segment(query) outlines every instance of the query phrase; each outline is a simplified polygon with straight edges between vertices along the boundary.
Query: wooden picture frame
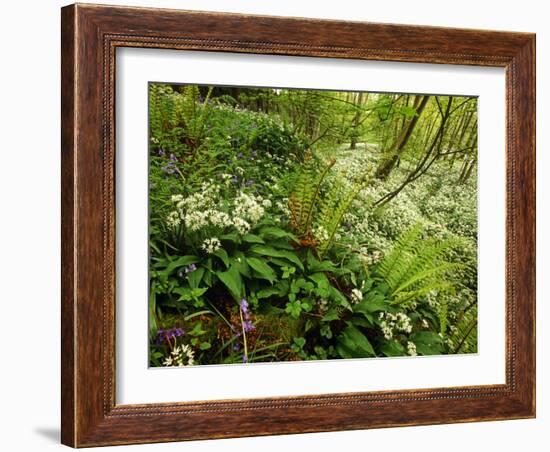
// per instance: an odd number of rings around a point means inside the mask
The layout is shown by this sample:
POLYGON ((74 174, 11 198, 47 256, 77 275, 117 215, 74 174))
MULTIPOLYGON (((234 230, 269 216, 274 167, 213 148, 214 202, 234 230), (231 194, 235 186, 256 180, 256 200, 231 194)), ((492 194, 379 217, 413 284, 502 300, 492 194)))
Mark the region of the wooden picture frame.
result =
POLYGON ((534 34, 321 20, 75 4, 62 8, 62 373, 62 443, 76 447, 358 429, 396 426, 526 418, 535 417, 535 38, 534 34), (506 383, 501 385, 336 394, 310 396, 118 406, 115 402, 115 126, 114 122, 115 50, 119 47, 137 47, 410 62, 502 67, 506 70, 506 383))

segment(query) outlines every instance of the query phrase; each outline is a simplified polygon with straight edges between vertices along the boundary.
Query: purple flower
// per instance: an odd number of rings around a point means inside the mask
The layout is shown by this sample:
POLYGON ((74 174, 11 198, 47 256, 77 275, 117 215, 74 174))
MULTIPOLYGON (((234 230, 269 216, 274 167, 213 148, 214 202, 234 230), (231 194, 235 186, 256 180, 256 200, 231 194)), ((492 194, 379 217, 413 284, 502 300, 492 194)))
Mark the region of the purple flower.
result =
POLYGON ((173 174, 175 172, 175 168, 173 164, 168 163, 168 164, 162 167, 162 169, 165 173, 169 174, 173 174))
POLYGON ((248 356, 245 354, 244 353, 242 359, 243 363, 248 363, 248 356))
POLYGON ((255 329, 255 327, 250 320, 245 320, 244 324, 243 325, 245 332, 249 332, 255 329))
POLYGON ((197 270, 197 266, 193 263, 189 265, 189 266, 185 268, 185 274, 193 272, 197 270))
POLYGON ((239 152, 237 156, 237 159, 239 159, 243 158, 244 155, 243 152, 239 152))
POLYGON ((172 153, 171 153, 169 158, 171 162, 177 161, 177 160, 176 156, 172 153))
POLYGON ((165 152, 162 148, 158 150, 158 155, 162 157, 166 156, 165 155, 165 152))
POLYGON ((248 314, 248 303, 246 299, 242 299, 239 304, 240 307, 243 313, 243 315, 247 316, 248 314))
POLYGON ((246 186, 250 186, 254 184, 256 182, 253 180, 247 180, 245 184, 246 186))
POLYGON ((157 330, 157 339, 156 341, 157 345, 161 345, 163 343, 168 343, 173 340, 184 335, 185 331, 181 328, 175 327, 167 330, 161 329, 157 330))

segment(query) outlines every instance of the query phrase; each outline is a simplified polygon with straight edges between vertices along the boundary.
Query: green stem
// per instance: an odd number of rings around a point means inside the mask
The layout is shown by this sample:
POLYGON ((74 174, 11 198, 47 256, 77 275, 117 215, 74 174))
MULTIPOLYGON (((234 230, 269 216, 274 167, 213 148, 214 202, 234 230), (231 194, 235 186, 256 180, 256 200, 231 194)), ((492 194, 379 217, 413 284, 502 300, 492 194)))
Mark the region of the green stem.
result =
POLYGON ((243 308, 239 307, 239 310, 242 328, 243 340, 244 350, 244 354, 246 358, 246 362, 248 363, 248 351, 246 334, 244 320, 243 316, 242 309, 243 308))

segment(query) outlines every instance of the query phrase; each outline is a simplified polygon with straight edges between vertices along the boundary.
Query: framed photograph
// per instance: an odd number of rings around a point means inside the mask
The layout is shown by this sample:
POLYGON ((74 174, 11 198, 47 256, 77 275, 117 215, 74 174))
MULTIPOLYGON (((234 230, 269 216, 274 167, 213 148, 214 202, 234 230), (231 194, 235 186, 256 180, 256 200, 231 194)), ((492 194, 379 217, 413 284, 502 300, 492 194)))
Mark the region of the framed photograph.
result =
POLYGON ((523 418, 535 417, 535 38, 534 34, 76 4, 62 8, 62 443, 78 447, 523 418))

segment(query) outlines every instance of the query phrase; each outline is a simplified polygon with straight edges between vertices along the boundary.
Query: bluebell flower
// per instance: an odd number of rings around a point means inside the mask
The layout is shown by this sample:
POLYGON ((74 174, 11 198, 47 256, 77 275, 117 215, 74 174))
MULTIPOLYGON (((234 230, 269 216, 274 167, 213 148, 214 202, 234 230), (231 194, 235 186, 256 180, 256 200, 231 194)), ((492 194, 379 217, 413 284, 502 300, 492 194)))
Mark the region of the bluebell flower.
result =
POLYGON ((193 263, 189 265, 189 266, 185 268, 185 274, 193 272, 197 270, 197 266, 193 263))
POLYGON ((243 313, 243 315, 247 316, 248 314, 248 304, 247 300, 243 298, 240 302, 239 305, 243 313))

